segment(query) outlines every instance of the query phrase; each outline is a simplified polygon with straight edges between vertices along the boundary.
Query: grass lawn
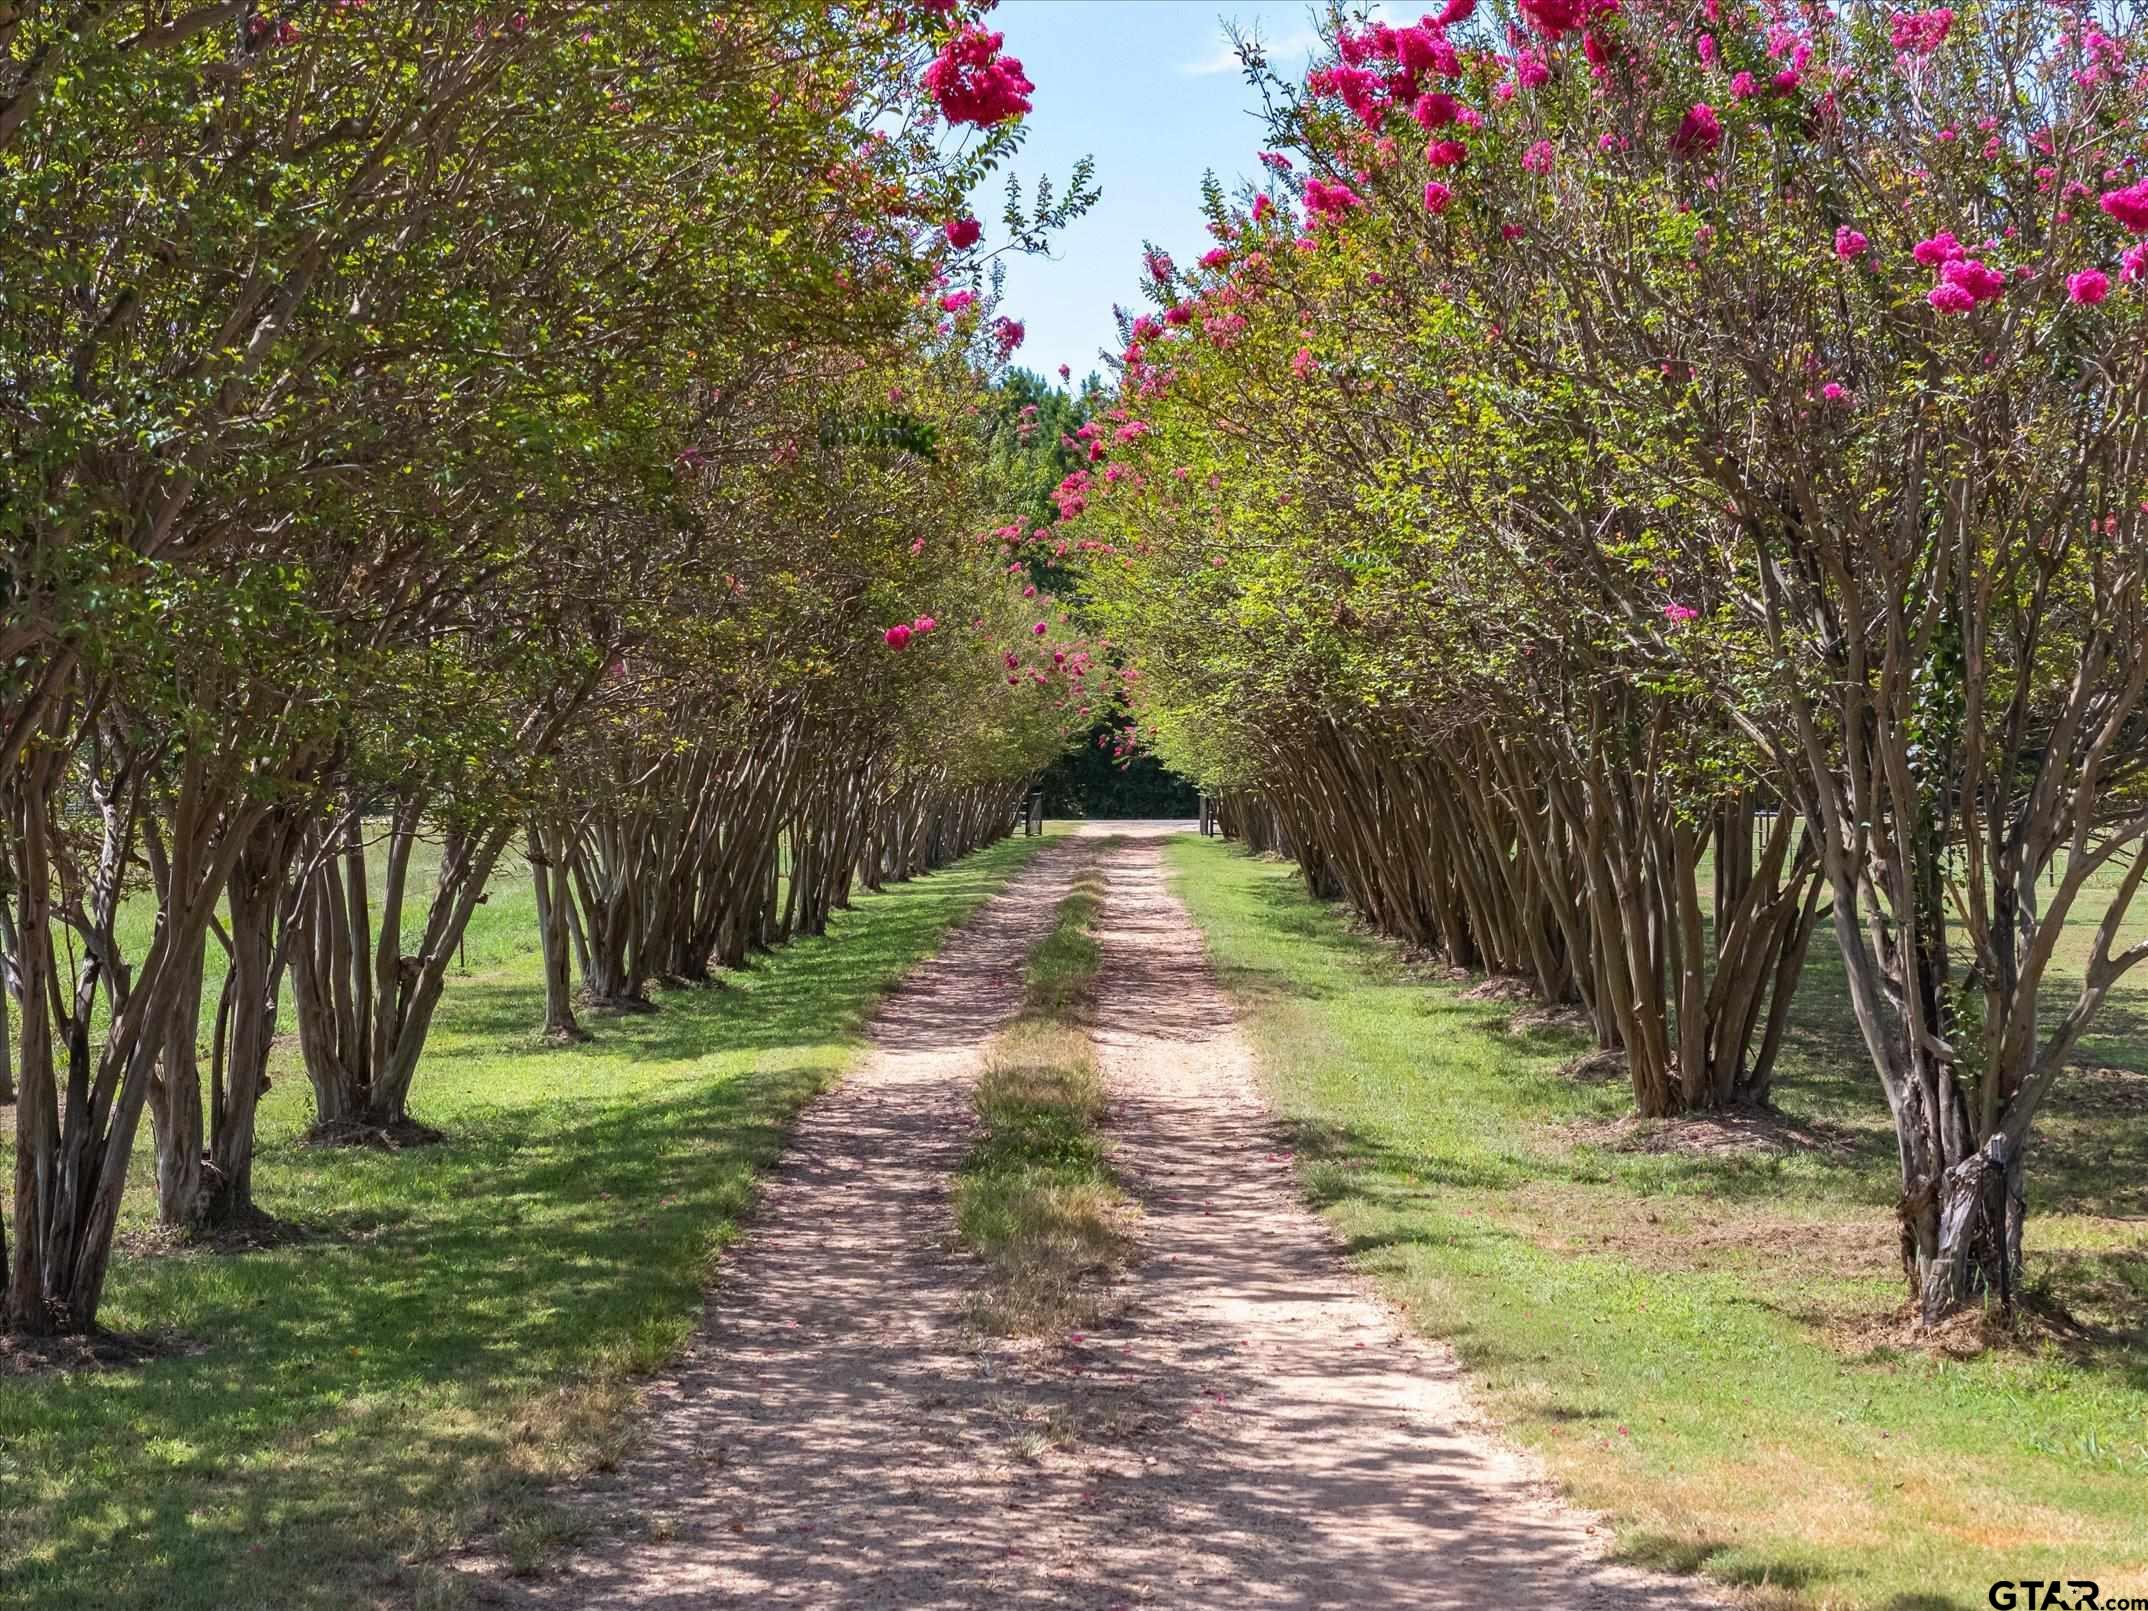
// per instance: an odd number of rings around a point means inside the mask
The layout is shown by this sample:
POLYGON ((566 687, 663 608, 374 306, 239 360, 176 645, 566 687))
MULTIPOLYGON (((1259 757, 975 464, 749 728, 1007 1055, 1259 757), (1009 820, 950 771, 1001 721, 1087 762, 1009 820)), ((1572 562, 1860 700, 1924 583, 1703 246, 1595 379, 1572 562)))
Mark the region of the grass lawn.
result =
POLYGON ((1631 1108, 1626 1085, 1581 1083, 1560 1071, 1587 1042, 1404 969, 1388 947, 1348 931, 1341 911, 1309 901, 1288 865, 1251 859, 1216 841, 1179 838, 1167 850, 1175 878, 1248 1022, 1273 1102, 1298 1129, 1301 1178, 1363 1265, 1425 1332, 1451 1341, 1509 1434, 1538 1450, 1574 1498, 1611 1515, 1625 1558, 1704 1572, 1785 1605, 1920 1611, 1981 1607, 1995 1578, 2091 1578, 2110 1596, 2148 1592, 2148 991, 2135 982, 2083 1056, 2093 1071, 2064 1082, 2030 1159, 2029 1274, 2080 1326, 2001 1347, 1905 1348, 1893 1321, 1905 1295, 1893 1251, 1894 1158, 1883 1101, 1841 1007, 1840 967, 1824 932, 1815 945, 1776 1097, 1824 1146, 1691 1153, 1612 1121, 1631 1108))
POLYGON ((547 1479, 617 1459, 637 1376, 663 1364, 692 1332, 706 1279, 797 1108, 850 1064, 877 996, 1045 843, 1018 838, 838 915, 827 940, 801 940, 714 988, 666 993, 656 1014, 591 1019, 592 1043, 557 1049, 538 1040, 542 991, 528 883, 505 875, 469 939, 467 975, 451 978, 412 1105, 448 1144, 393 1154, 302 1147, 312 1104, 294 1043, 279 1049, 261 1119, 258 1201, 302 1230, 302 1240, 244 1254, 157 1251, 146 1120, 103 1319, 115 1331, 158 1333, 168 1351, 139 1368, 0 1378, 0 1603, 199 1611, 457 1604, 457 1584, 426 1561, 474 1527, 500 1527, 512 1557, 551 1542, 560 1516, 538 1493, 547 1479))

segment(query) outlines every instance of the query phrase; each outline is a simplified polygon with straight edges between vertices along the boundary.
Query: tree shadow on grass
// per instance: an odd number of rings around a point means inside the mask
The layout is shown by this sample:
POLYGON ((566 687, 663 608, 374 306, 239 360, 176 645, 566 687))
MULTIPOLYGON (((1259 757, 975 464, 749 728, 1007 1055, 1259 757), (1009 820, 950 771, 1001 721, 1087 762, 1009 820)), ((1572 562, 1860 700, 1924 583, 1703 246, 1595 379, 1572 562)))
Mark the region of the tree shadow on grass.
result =
POLYGON ((1811 1561, 1751 1558, 1743 1547, 1722 1540, 1643 1531, 1624 1535, 1612 1557, 1628 1565, 1683 1574, 1707 1574, 1717 1580, 1739 1587, 1797 1592, 1823 1586, 1840 1576, 1811 1561))

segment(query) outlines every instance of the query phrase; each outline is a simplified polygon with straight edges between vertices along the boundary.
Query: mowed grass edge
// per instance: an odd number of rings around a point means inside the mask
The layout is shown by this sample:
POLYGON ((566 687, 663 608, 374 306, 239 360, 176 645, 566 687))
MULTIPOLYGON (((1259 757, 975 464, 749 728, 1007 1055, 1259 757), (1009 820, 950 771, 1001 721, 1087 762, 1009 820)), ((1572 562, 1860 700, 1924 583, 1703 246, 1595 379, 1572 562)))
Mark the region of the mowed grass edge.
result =
MULTIPOLYGON (((543 1484, 615 1461, 627 1443, 637 1378, 664 1365, 692 1334, 709 1276, 800 1107, 852 1064, 878 998, 1047 842, 1016 838, 838 914, 828 938, 800 940, 710 988, 664 992, 659 1013, 593 1020, 590 1044, 546 1047, 534 934, 450 985, 413 1105, 449 1142, 397 1154, 305 1148, 300 1142, 309 1093, 292 1049, 281 1053, 265 1119, 256 1195, 303 1231, 303 1240, 253 1253, 123 1253, 114 1268, 106 1322, 116 1330, 158 1333, 168 1352, 140 1368, 0 1379, 0 1603, 193 1611, 461 1604, 462 1580, 434 1563, 476 1530, 502 1538, 512 1561, 565 1541, 543 1484)), ((145 1134, 128 1220, 147 1223, 145 1134)))
MULTIPOLYGON (((1568 1494, 1611 1518, 1624 1559, 1710 1575, 1764 1604, 1883 1611, 1980 1607, 1997 1578, 2094 1578, 2107 1596, 2148 1592, 2148 1352, 2137 1333, 2076 1354, 2029 1346, 1955 1357, 1845 1339, 1833 1321, 1891 1302, 1884 1252, 1888 1223, 1867 1164, 1629 1155, 1564 1140, 1562 1128, 1620 1111, 1624 1086, 1580 1086, 1557 1073, 1574 1048, 1557 1036, 1515 1033, 1511 1013, 1405 971, 1388 948, 1347 930, 1340 910, 1309 901, 1288 865, 1251 859, 1216 842, 1178 839, 1166 850, 1172 872, 1247 1023, 1271 1100, 1297 1131, 1301 1183, 1366 1269, 1424 1332, 1451 1342, 1505 1431, 1539 1452, 1568 1494), (1842 1271, 1824 1255, 1840 1243, 1859 1251, 1842 1271)), ((2061 1237, 2096 1235, 2055 1214, 2047 1228, 2061 1237)), ((1779 1099, 1796 1106, 1798 1070, 1790 1069, 1779 1099)))

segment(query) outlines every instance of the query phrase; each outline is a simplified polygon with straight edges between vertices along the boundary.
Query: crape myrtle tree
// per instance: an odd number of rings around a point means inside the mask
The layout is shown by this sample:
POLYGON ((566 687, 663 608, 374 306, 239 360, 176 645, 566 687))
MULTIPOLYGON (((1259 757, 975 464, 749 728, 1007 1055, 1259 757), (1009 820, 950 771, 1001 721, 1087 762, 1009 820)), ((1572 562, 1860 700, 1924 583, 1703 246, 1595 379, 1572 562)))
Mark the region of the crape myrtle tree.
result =
POLYGON ((145 1106, 157 1119, 160 1207, 183 1223, 247 1210, 253 1123, 284 967, 299 953, 315 966, 301 1030, 323 1115, 398 1116, 447 955, 540 772, 638 629, 639 582, 679 550, 648 537, 690 529, 676 461, 694 393, 799 342, 884 346, 950 242, 938 224, 1005 149, 1027 79, 951 7, 873 16, 802 4, 471 7, 379 2, 368 6, 12 7, 0 21, 0 418, 11 472, 0 492, 0 800, 6 968, 21 1023, 10 1061, 20 1088, 6 1317, 18 1330, 84 1330, 93 1323, 133 1142, 145 1106), (449 838, 446 867, 415 956, 402 950, 399 866, 421 819, 449 838), (385 810, 391 899, 376 930, 358 901, 368 817, 385 810), (935 135, 925 108, 987 131, 969 142, 935 135), (155 908, 146 943, 123 905, 155 908))
MULTIPOLYGON (((1543 558, 1599 650, 1616 626, 1620 687, 1673 693, 1712 742, 1686 764, 1777 797, 1820 872, 1859 1025, 1896 1123, 1904 1270, 1923 1319, 2016 1290, 2034 1115, 2115 981, 2148 954, 2119 940, 2143 879, 2144 496, 2139 304, 2148 216, 2138 145, 2148 35, 2125 10, 2004 3, 1952 9, 1625 5, 1527 0, 1511 15, 1456 0, 1406 28, 1331 19, 1332 50, 1300 88, 1276 85, 1269 210, 1304 214, 1293 253, 1424 295, 1464 364, 1428 401, 1500 471, 1466 497, 1444 468, 1400 484, 1408 497, 1451 497, 1512 575, 1543 558), (2052 953, 2069 919, 2092 930, 2080 977, 2055 979, 2052 953)), ((1355 326, 1313 318, 1295 351, 1273 342, 1265 378, 1316 381, 1355 326)), ((1207 330, 1193 317, 1144 364, 1167 373, 1207 330)))
POLYGON ((1435 296, 1364 237, 1299 246, 1266 195, 1234 217, 1213 197, 1217 245, 1189 272, 1152 253, 1147 268, 1160 312, 1128 322, 1127 403, 1093 467, 1066 490, 1085 507, 1077 529, 1118 531, 1118 542, 1089 541, 1091 590, 1172 704, 1195 700, 1200 722, 1167 724, 1173 746, 1198 732, 1201 752, 1184 763, 1224 795, 1244 779, 1212 735, 1244 729, 1261 763, 1263 803, 1317 891, 1345 894, 1378 925, 1461 964, 1522 977, 1545 997, 1584 1008, 1603 1046, 1624 1049, 1640 1110, 1653 1114, 1763 1099, 1814 916, 1816 855, 1779 814, 1756 839, 1745 747, 1596 582, 1587 520, 1596 513, 1596 472, 1551 433, 1492 430, 1502 399, 1435 296), (1713 926, 1702 917, 1708 850, 1722 843, 1713 926))
POLYGON ((999 669, 1020 632, 1017 589, 959 523, 982 522, 990 505, 977 422, 991 395, 959 345, 966 332, 932 333, 936 308, 924 320, 927 345, 908 366, 848 364, 846 373, 797 375, 768 402, 756 455, 694 451, 684 469, 710 563, 673 611, 610 667, 588 738, 559 766, 559 797, 535 828, 552 979, 549 1031, 573 1034, 569 955, 592 1003, 644 1007, 650 980, 692 982, 794 932, 819 932, 858 876, 870 887, 940 865, 1004 830, 1015 790, 1066 741, 1058 724, 1026 722, 999 669), (979 770, 980 722, 1023 734, 1015 751, 994 743, 979 770))

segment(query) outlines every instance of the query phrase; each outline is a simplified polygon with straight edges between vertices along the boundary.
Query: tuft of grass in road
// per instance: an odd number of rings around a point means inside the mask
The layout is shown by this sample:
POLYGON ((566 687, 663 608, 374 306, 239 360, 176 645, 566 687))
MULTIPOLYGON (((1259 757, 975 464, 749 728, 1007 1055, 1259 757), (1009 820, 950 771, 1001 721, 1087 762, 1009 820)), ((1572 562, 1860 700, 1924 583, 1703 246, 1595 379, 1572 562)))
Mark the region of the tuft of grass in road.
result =
MULTIPOLYGON (((1577 1501, 1611 1515, 1625 1559, 1712 1575, 1771 1605, 1863 1611, 1974 1611, 1997 1578, 2093 1578, 2107 1597, 2148 1592, 2148 1248, 2139 1213, 2140 1177, 2088 1159, 2132 1157, 2144 1128, 2139 1104, 2066 1110, 2067 1133, 2031 1164, 2030 1276, 2098 1322, 2075 1333, 1955 1352, 1904 1347, 1890 1321, 1904 1294, 1893 1256, 1891 1157, 1867 1147, 1712 1155, 1621 1150, 1586 1140, 1631 1104, 1626 1086, 1581 1084, 1559 1073, 1581 1041, 1516 1024, 1512 1008, 1465 1000, 1456 986, 1426 981, 1304 894, 1290 867, 1181 838, 1165 854, 1247 1023, 1272 1101, 1297 1130, 1301 1183, 1366 1269, 1424 1331, 1453 1344, 1485 1402, 1511 1434, 1535 1448, 1577 1501)), ((1824 1065, 1801 1052, 1783 1069, 1777 1098, 1798 1117, 1886 1135, 1880 1097, 1836 1051, 1824 1065)), ((1802 1046, 1837 1047, 1824 990, 1797 1003, 1802 1046)))
POLYGON ((852 1063, 877 998, 1046 843, 1017 838, 838 914, 826 939, 802 939, 712 987, 666 992, 658 1013, 591 1020, 592 1042, 555 1048, 539 1037, 543 989, 526 884, 504 881, 470 941, 470 975, 451 979, 413 1104, 447 1144, 397 1153, 304 1147, 309 1090, 293 1046, 280 1051, 263 1119, 256 1196, 303 1231, 301 1239, 247 1254, 149 1252, 153 1201, 145 1132, 125 1212, 129 1245, 114 1265, 104 1320, 117 1331, 162 1333, 171 1347, 148 1365, 101 1373, 0 1379, 0 1604, 78 1611, 129 1605, 172 1611, 301 1611, 457 1603, 460 1581, 430 1563, 475 1529, 498 1536, 512 1560, 535 1559, 570 1522, 541 1495, 546 1481, 616 1463, 625 1449, 638 1378, 668 1362, 693 1332, 708 1278, 800 1106, 852 1063))
POLYGON ((1102 875, 1093 868, 1079 875, 1026 963, 1024 1012, 993 1044, 974 1096, 982 1130, 956 1177, 955 1212, 959 1234, 987 1265, 991 1277, 972 1302, 973 1317, 983 1330, 1000 1335, 1040 1336, 1095 1322, 1115 1272, 1130 1255, 1132 1205, 1116 1187, 1098 1131, 1108 1104, 1084 1023, 1101 955, 1093 931, 1103 892, 1102 875))

